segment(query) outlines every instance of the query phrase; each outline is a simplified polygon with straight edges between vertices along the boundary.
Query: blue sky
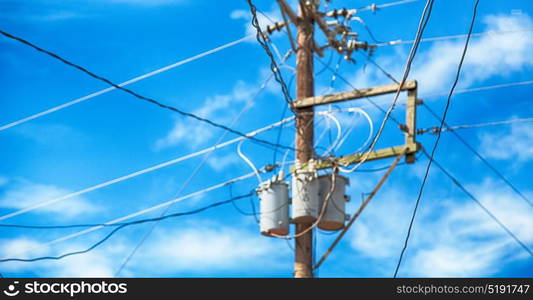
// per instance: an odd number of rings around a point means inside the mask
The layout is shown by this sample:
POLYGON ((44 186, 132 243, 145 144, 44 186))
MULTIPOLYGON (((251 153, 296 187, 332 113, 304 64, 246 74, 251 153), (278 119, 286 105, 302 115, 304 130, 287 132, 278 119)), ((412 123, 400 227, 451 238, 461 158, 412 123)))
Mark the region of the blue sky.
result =
MULTIPOLYGON (((0 211, 2 215, 179 157, 213 145, 224 132, 146 103, 117 90, 21 125, 0 132, 0 211)), ((252 32, 246 1, 137 0, 54 1, 32 0, 20 1, 0 0, 1 29, 25 38, 119 83, 245 36, 252 32)), ((253 217, 241 215, 229 204, 197 215, 162 221, 119 275, 124 276, 261 277, 265 276, 292 277, 293 253, 285 241, 261 236, 253 217)), ((433 166, 399 276, 479 276, 483 277, 533 276, 533 259, 445 176, 433 166)), ((133 91, 229 125, 269 76, 269 60, 254 39, 129 86, 133 91)), ((398 258, 427 160, 420 156, 415 165, 400 165, 317 274, 323 277, 391 277, 398 258)), ((529 0, 491 1, 481 1, 474 32, 510 31, 514 33, 486 35, 472 38, 458 88, 464 89, 533 79, 533 32, 525 30, 533 28, 533 6, 529 0)), ((108 86, 10 39, 0 38, 1 126, 11 122, 102 89, 108 86)), ((198 157, 2 221, 9 224, 69 224, 106 222, 173 199, 202 157, 198 157)), ((444 132, 435 158, 455 176, 528 246, 533 249, 533 210, 452 135, 444 132)), ((531 200, 533 196, 531 181, 533 134, 531 122, 504 126, 462 130, 458 132, 531 200)), ((0 272, 6 276, 60 277, 65 276, 113 276, 151 224, 126 228, 93 252, 56 261, 0 264, 0 272)), ((531 85, 455 95, 447 119, 450 126, 532 117, 531 85)), ((430 95, 449 91, 465 39, 422 43, 409 78, 419 80, 419 97, 441 114, 446 98, 430 95)), ((58 254, 83 249, 102 238, 110 229, 100 230, 47 247, 41 245, 80 230, 29 230, 0 228, 0 257, 32 257, 58 254)), ((381 41, 413 40, 425 0, 358 14, 381 41)), ((215 151, 180 196, 250 173, 251 169, 238 157, 235 145, 215 151)), ((424 38, 467 33, 474 1, 436 1, 424 38)), ((285 105, 278 85, 272 80, 233 127, 245 133, 279 121, 285 105)), ((355 53, 356 64, 342 62, 338 71, 357 88, 390 83, 365 57, 355 53)), ((344 130, 354 125, 348 139, 335 153, 341 156, 355 151, 367 137, 369 126, 360 114, 337 113, 344 130)), ((378 47, 372 58, 399 79, 402 73, 410 45, 378 47)), ((370 192, 383 173, 351 173, 349 213, 356 211, 362 193, 370 192)), ((169 212, 190 210, 230 197, 229 188, 223 188, 173 205, 169 212)), ((249 142, 243 143, 243 151, 258 168, 273 162, 274 150, 249 142)), ((316 94, 351 89, 338 78, 330 89, 331 72, 325 71, 316 76, 316 94)), ((404 141, 400 131, 390 121, 377 147, 396 146, 404 141)), ((325 135, 317 146, 319 153, 329 146, 328 131, 335 137, 336 129, 317 115, 316 136, 325 135)), ((340 107, 362 107, 370 116, 377 127, 384 115, 364 101, 351 101, 340 107)), ((258 181, 253 177, 233 185, 232 194, 243 194, 256 187, 258 181)), ((256 6, 272 18, 280 19, 275 1, 256 1, 256 6)), ((419 107, 418 122, 420 128, 439 125, 424 107, 419 107)), ((322 254, 335 236, 317 232, 317 256, 322 254)), ((277 33, 271 39, 283 55, 290 47, 286 35, 277 33)), ((334 0, 332 7, 361 7, 373 2, 334 0)), ((283 130, 281 144, 292 145, 294 134, 292 123, 283 130)), ((425 134, 418 139, 429 150, 436 136, 425 134)), ((371 41, 363 27, 354 22, 352 28, 360 33, 360 39, 371 41)), ((363 168, 382 167, 391 161, 368 162, 363 168)), ((258 136, 273 141, 277 136, 276 129, 258 136)), ((241 199, 236 204, 250 213, 250 201, 241 199)), ((393 116, 403 121, 404 108, 400 104, 393 116)), ((390 96, 375 99, 385 107, 392 100, 390 96)), ((290 68, 282 69, 287 83, 292 76, 290 68)), ((159 216, 160 209, 137 218, 159 216)), ((296 60, 291 56, 286 65, 293 68, 296 60)), ((323 59, 326 63, 331 56, 328 50, 323 59)), ((339 57, 333 53, 333 67, 339 57)), ((285 151, 278 150, 278 162, 285 151)), ((229 133, 224 140, 236 137, 229 133)))

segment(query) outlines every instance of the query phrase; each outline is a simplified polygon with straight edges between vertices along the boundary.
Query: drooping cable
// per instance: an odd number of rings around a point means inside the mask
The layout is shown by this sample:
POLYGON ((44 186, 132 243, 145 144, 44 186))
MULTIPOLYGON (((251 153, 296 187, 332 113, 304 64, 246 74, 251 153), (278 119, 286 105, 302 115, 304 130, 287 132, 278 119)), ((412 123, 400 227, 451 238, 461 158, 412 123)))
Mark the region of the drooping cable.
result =
MULTIPOLYGON (((245 137, 261 144, 288 149, 283 145, 275 145, 274 143, 254 137, 246 137, 246 134, 218 123, 206 118, 201 117, 197 115, 160 102, 154 99, 142 95, 127 88, 121 86, 105 78, 94 73, 79 65, 73 63, 56 54, 37 46, 30 42, 19 37, 17 37, 2 30, 0 30, 0 34, 1 34, 9 38, 20 42, 38 51, 46 54, 60 61, 65 64, 81 71, 91 77, 106 83, 115 88, 125 92, 141 100, 146 101, 159 107, 165 109, 175 112, 183 116, 191 118, 214 127, 222 129, 243 137, 245 137)), ((291 150, 297 151, 299 150, 291 148, 291 150)))
MULTIPOLYGON (((428 163, 425 172, 422 183, 419 190, 416 202, 409 225, 409 226, 402 250, 399 257, 394 274, 394 278, 396 278, 405 252, 407 248, 411 232, 419 205, 432 163, 432 159, 434 156, 441 136, 439 131, 431 152, 431 158, 428 163)), ((457 70, 453 85, 450 90, 447 100, 444 112, 439 128, 442 129, 447 115, 451 100, 454 90, 457 85, 459 80, 462 67, 467 52, 470 39, 469 35, 466 40, 457 70)), ((474 6, 473 14, 471 20, 469 30, 469 34, 471 34, 474 26, 477 13, 477 8, 480 0, 476 0, 474 6)))
MULTIPOLYGON (((459 129, 499 125, 522 122, 528 122, 533 121, 533 118, 527 118, 525 119, 519 119, 516 121, 511 120, 507 121, 468 125, 463 125, 451 127, 445 122, 443 123, 445 127, 434 127, 427 129, 422 129, 417 132, 417 134, 422 134, 429 131, 435 134, 443 132, 451 131, 456 138, 463 144, 488 167, 514 191, 518 195, 531 206, 533 206, 533 202, 527 197, 495 167, 486 159, 471 145, 463 137, 454 131, 459 129)), ((493 89, 498 88, 504 88, 514 86, 533 84, 533 81, 522 81, 524 82, 509 83, 483 87, 454 91, 454 95, 461 91, 462 93, 493 89)), ((372 63, 388 77, 395 82, 398 83, 396 79, 376 62, 371 60, 372 63)), ((430 113, 434 117, 440 122, 444 120, 440 116, 429 107, 426 103, 422 102, 422 104, 430 113)), ((427 95, 422 97, 428 97, 427 95)))
POLYGON ((285 100, 287 104, 292 108, 292 99, 289 91, 286 85, 279 68, 268 45, 267 38, 265 34, 260 27, 257 16, 257 9, 251 0, 247 0, 250 7, 250 11, 252 15, 252 25, 256 31, 256 39, 265 51, 269 58, 271 66, 271 70, 275 77, 275 80, 279 83, 285 100))
POLYGON ((88 253, 104 243, 112 237, 116 233, 120 230, 129 226, 159 221, 171 218, 179 217, 196 214, 212 208, 227 204, 228 204, 239 199, 246 198, 251 196, 255 193, 252 190, 252 192, 223 201, 213 203, 207 206, 197 209, 185 212, 170 214, 165 216, 153 218, 145 219, 138 220, 121 224, 115 228, 103 238, 89 247, 84 250, 69 252, 61 255, 55 256, 46 256, 33 258, 29 259, 17 258, 8 258, 0 259, 0 263, 11 262, 33 262, 47 260, 60 260, 70 256, 88 253))
MULTIPOLYGON (((209 187, 165 202, 127 215, 95 226, 91 226, 84 230, 61 237, 49 242, 39 245, 38 248, 43 248, 78 237, 103 228, 111 226, 117 226, 113 224, 120 224, 127 220, 161 209, 182 201, 222 188, 226 186, 255 176, 256 175, 252 172, 235 178, 209 187)), ((154 218, 155 222, 167 216, 160 216, 159 218, 154 218)), ((88 227, 84 225, 74 225, 78 227, 88 227)), ((67 225, 62 228, 65 228, 70 225, 67 225)), ((36 250, 35 248, 30 250, 36 250)))

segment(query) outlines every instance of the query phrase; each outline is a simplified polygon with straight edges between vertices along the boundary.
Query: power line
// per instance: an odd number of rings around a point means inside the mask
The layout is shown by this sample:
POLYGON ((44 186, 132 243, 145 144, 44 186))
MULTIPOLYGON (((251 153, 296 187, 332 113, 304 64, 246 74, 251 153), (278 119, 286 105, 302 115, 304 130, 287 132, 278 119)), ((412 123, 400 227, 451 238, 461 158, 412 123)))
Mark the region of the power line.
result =
MULTIPOLYGON (((517 188, 497 169, 491 164, 472 146, 460 135, 454 131, 457 130, 467 128, 501 125, 505 124, 521 122, 530 122, 533 118, 526 119, 521 119, 498 122, 493 122, 481 124, 463 125, 451 127, 444 121, 444 129, 441 127, 434 127, 417 131, 417 134, 421 134, 425 132, 429 131, 435 134, 442 132, 451 131, 456 138, 462 143, 499 177, 518 195, 532 207, 533 203, 517 188)), ((520 82, 508 83, 462 90, 463 93, 507 87, 533 84, 533 81, 524 81, 520 82)), ((388 77, 395 82, 399 83, 394 77, 378 64, 374 61, 370 60, 374 65, 388 77)), ((422 102, 422 104, 439 122, 443 121, 426 103, 422 102)), ((458 91, 454 91, 454 95, 458 93, 458 91)))
MULTIPOLYGON (((414 222, 416 214, 429 173, 433 159, 435 153, 440 139, 440 131, 444 125, 445 120, 447 115, 451 100, 454 90, 458 83, 463 63, 467 52, 468 46, 470 40, 470 34, 467 38, 464 47, 459 64, 457 70, 454 82, 450 90, 442 119, 439 127, 439 131, 431 152, 431 157, 426 168, 423 180, 419 190, 416 202, 410 222, 407 234, 405 240, 394 274, 394 278, 396 278, 405 252, 407 248, 409 239, 414 222)), ((476 0, 474 7, 473 13, 469 29, 469 33, 471 34, 474 26, 477 13, 477 8, 480 0, 476 0)))
MULTIPOLYGON (((531 81, 526 81, 505 83, 501 84, 484 86, 472 88, 463 89, 459 89, 454 91, 454 95, 466 93, 470 93, 475 92, 490 90, 502 88, 513 87, 520 86, 533 85, 533 80, 531 81)), ((398 82, 390 73, 383 69, 383 67, 376 63, 376 61, 369 59, 370 62, 380 69, 384 74, 386 76, 396 83, 398 82)), ((449 93, 447 92, 442 92, 444 93, 423 94, 418 97, 422 99, 427 98, 436 97, 446 95, 449 93)), ((382 104, 372 103, 376 108, 381 107, 382 104)), ((365 105, 361 107, 366 107, 365 105)))
MULTIPOLYGON (((250 197, 252 205, 252 213, 249 213, 244 211, 240 208, 238 206, 235 202, 232 202, 232 206, 234 207, 236 211, 242 215, 247 216, 252 216, 254 217, 257 224, 260 222, 257 216, 258 214, 256 213, 255 206, 253 203, 253 199, 254 198, 250 197)), ((232 185, 229 185, 228 187, 228 191, 230 198, 233 198, 233 192, 232 185)))
POLYGON ((129 226, 152 222, 156 222, 170 218, 174 218, 179 217, 196 214, 212 208, 227 204, 228 204, 239 199, 246 198, 251 196, 255 193, 253 191, 246 194, 239 196, 223 201, 217 202, 201 208, 185 212, 171 214, 164 216, 154 218, 144 219, 134 221, 125 223, 115 228, 102 239, 91 246, 84 250, 71 252, 67 253, 57 256, 46 256, 29 259, 13 258, 0 259, 0 263, 11 262, 33 262, 45 260, 60 260, 67 257, 71 256, 76 255, 87 253, 93 250, 105 242, 110 238, 117 232, 122 229, 129 226))
MULTIPOLYGON (((128 80, 119 84, 121 87, 129 85, 148 78, 191 62, 215 53, 243 42, 253 37, 253 35, 249 35, 215 48, 182 60, 172 64, 150 72, 128 80)), ((16 126, 41 117, 66 108, 71 106, 88 100, 107 93, 116 89, 116 87, 112 86, 73 100, 32 115, 7 124, 0 126, 0 131, 16 126)))
MULTIPOLYGON (((293 101, 289 91, 286 84, 283 79, 281 72, 268 45, 268 39, 264 32, 260 28, 257 16, 257 9, 251 0, 246 0, 249 5, 252 16, 252 25, 257 33, 256 38, 258 42, 262 47, 269 58, 271 63, 270 67, 272 72, 275 76, 276 81, 280 84, 282 92, 284 96, 285 101, 291 110, 295 115, 300 113, 293 108, 293 101)), ((314 148, 310 145, 309 145, 312 152, 314 156, 319 156, 314 152, 314 148)), ((295 133, 301 137, 302 132, 298 131, 295 133)), ((290 149, 299 152, 302 150, 294 149, 290 149)), ((297 52, 302 49, 296 49, 297 52)), ((301 139, 305 141, 307 139, 301 139)))
POLYGON ((431 16, 431 14, 434 2, 433 0, 427 0, 421 16, 419 22, 416 34, 415 42, 411 48, 402 79, 395 94, 394 98, 388 110, 386 111, 385 116, 372 142, 368 148, 365 155, 360 163, 351 170, 354 170, 363 163, 374 148, 377 143, 394 108, 401 92, 401 88, 407 79, 410 71, 412 62, 414 59, 418 50, 419 42, 423 34, 431 16))
MULTIPOLYGON (((93 186, 49 200, 36 204, 2 216, 0 216, 0 221, 6 220, 15 216, 29 212, 39 208, 43 207, 68 199, 85 194, 89 192, 103 188, 126 180, 147 173, 190 159, 215 150, 225 147, 240 141, 248 137, 238 137, 236 138, 214 146, 209 147, 202 150, 179 157, 166 162, 137 171, 93 186)), ((277 126, 280 126, 294 119, 294 117, 290 117, 283 120, 246 134, 246 136, 254 136, 260 133, 271 129, 277 126)))
POLYGON ((357 17, 353 17, 351 18, 359 22, 367 32, 369 36, 374 42, 375 43, 383 43, 382 41, 377 39, 374 34, 373 32, 362 18, 357 17))
MULTIPOLYGON (((464 89, 460 89, 454 92, 454 94, 458 94, 474 92, 489 90, 501 88, 512 87, 518 86, 531 85, 533 84, 533 80, 528 81, 514 82, 501 84, 472 88, 464 89)), ((446 95, 448 93, 436 93, 432 94, 424 95, 422 97, 426 98, 442 96, 442 95, 446 95)))
MULTIPOLYGON (((478 37, 487 35, 500 34, 507 34, 523 32, 533 31, 533 28, 525 28, 516 30, 498 31, 491 31, 475 33, 471 33, 471 37, 478 37)), ((433 37, 421 39, 421 42, 431 42, 447 40, 452 39, 461 39, 466 38, 469 34, 461 34, 457 35, 449 35, 445 36, 433 37)), ((410 44, 414 42, 414 40, 409 40, 405 41, 398 39, 399 40, 390 41, 377 44, 378 47, 383 46, 392 46, 399 45, 410 44)))
MULTIPOLYGON (((517 188, 497 169, 486 159, 473 147, 462 137, 456 131, 452 130, 451 133, 462 143, 476 156, 488 167, 502 180, 518 195, 526 202, 533 207, 533 202, 527 197, 517 188)), ((424 104, 424 107, 435 117, 439 120, 444 123, 444 125, 448 127, 444 121, 428 106, 424 104)), ((436 130, 442 131, 442 127, 440 127, 436 130)))
POLYGON ((533 122, 533 118, 520 118, 514 119, 509 120, 499 121, 490 122, 474 124, 458 125, 454 126, 446 127, 440 130, 439 127, 431 127, 417 130, 417 134, 422 134, 427 133, 436 134, 438 131, 443 132, 453 131, 463 129, 489 127, 495 126, 512 124, 533 122))
MULTIPOLYGON (((255 172, 252 172, 224 182, 223 182, 201 190, 182 196, 176 198, 159 204, 127 215, 104 223, 107 227, 112 224, 120 223, 124 221, 168 206, 184 200, 204 194, 211 191, 219 189, 226 186, 255 176, 255 172)), ((85 230, 68 235, 54 240, 43 245, 48 246, 71 239, 94 231, 106 227, 102 225, 97 226, 93 226, 85 230)))
POLYGON ((445 169, 433 158, 423 149, 424 155, 434 163, 443 173, 471 199, 482 208, 483 211, 490 217, 510 236, 527 252, 533 257, 533 251, 527 247, 525 243, 523 242, 508 228, 492 213, 471 193, 452 175, 445 169))
POLYGON ((393 2, 389 3, 381 4, 378 5, 374 3, 373 4, 362 7, 356 9, 356 11, 371 11, 375 12, 376 10, 389 7, 406 4, 419 1, 420 0, 402 0, 400 1, 393 2))
POLYGON ((175 112, 183 116, 195 119, 199 121, 230 132, 240 136, 248 138, 262 144, 293 150, 297 150, 293 148, 280 145, 276 145, 271 142, 253 137, 246 137, 246 134, 239 131, 205 118, 204 118, 192 113, 184 111, 172 106, 164 104, 152 98, 146 97, 135 92, 129 89, 116 84, 111 81, 92 72, 83 67, 82 67, 67 60, 58 55, 35 45, 26 40, 8 33, 0 29, 0 34, 1 34, 9 38, 20 42, 38 51, 46 54, 62 62, 63 63, 81 71, 91 77, 104 82, 137 98, 171 111, 175 112))
MULTIPOLYGON (((115 220, 104 223, 88 223, 80 224, 58 225, 37 225, 15 224, 0 224, 0 228, 30 229, 40 230, 59 229, 87 228, 92 227, 119 227, 130 222, 121 222, 123 221, 147 213, 164 206, 168 207, 170 202, 176 203, 177 201, 186 200, 184 198, 191 198, 213 190, 227 186, 230 188, 230 198, 234 198, 231 191, 232 185, 238 181, 250 178, 254 174, 250 173, 245 175, 218 185, 202 190, 196 192, 192 194, 184 196, 178 199, 171 200, 155 207, 148 208, 149 211, 142 210, 142 211, 134 213, 134 216, 131 215, 120 218, 120 220, 115 220)), ((279 210, 288 203, 284 203, 271 211, 263 212, 256 212, 255 206, 252 206, 252 213, 242 213, 249 216, 253 215, 257 216, 266 213, 271 213, 279 210)), ((55 243, 73 238, 69 236, 58 240, 47 243, 47 245, 55 244, 55 243)), ((292 175, 287 173, 282 179, 285 180, 292 175)), ((238 209, 239 213, 243 211, 238 209)))
MULTIPOLYGON (((395 123, 400 124, 399 122, 392 117, 391 113, 394 109, 400 93, 401 87, 407 79, 410 69, 418 48, 418 45, 429 20, 434 2, 432 0, 428 0, 426 3, 419 22, 416 35, 414 44, 410 52, 402 79, 398 89, 396 93, 393 101, 387 111, 384 110, 372 100, 368 97, 365 98, 377 108, 381 111, 385 113, 385 117, 382 122, 380 127, 371 145, 370 145, 368 153, 373 149, 378 140, 381 135, 385 125, 388 119, 392 119, 395 123)), ((328 68, 333 72, 342 80, 354 89, 357 90, 350 82, 343 77, 330 67, 328 68)), ((324 62, 323 63, 319 58, 319 62, 326 66, 324 62)))
POLYGON ((261 29, 259 25, 256 13, 257 9, 251 0, 247 0, 250 7, 250 11, 252 15, 252 25, 255 29, 257 31, 256 38, 258 42, 262 47, 264 49, 270 60, 270 66, 271 70, 275 77, 275 80, 280 84, 284 99, 291 108, 292 111, 292 99, 289 91, 284 81, 280 70, 278 66, 268 45, 267 38, 264 33, 261 29))
POLYGON ((383 73, 386 77, 390 79, 397 84, 399 84, 399 81, 395 79, 395 78, 392 74, 387 71, 382 67, 374 60, 369 56, 367 55, 365 55, 368 61, 369 61, 383 73))
POLYGON ((381 8, 383 8, 395 6, 399 5, 406 4, 419 1, 420 0, 404 0, 402 1, 398 1, 390 3, 383 4, 379 5, 376 5, 378 9, 381 8))

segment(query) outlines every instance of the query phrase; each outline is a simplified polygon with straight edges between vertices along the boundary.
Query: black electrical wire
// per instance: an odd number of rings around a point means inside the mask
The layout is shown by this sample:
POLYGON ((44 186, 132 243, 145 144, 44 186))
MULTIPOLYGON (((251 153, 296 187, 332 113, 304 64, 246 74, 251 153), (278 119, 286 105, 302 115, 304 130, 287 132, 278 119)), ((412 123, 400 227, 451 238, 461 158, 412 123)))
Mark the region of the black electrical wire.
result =
POLYGON ((259 43, 265 51, 265 52, 269 57, 271 65, 271 70, 275 76, 275 80, 280 84, 284 99, 287 103, 292 109, 292 99, 289 91, 286 84, 283 79, 281 72, 268 45, 267 38, 264 32, 260 28, 257 16, 257 9, 251 0, 247 0, 250 7, 250 11, 252 15, 252 26, 257 30, 256 38, 259 43))
MULTIPOLYGON (((459 134, 455 132, 456 129, 460 129, 479 126, 484 125, 484 124, 465 125, 461 126, 451 127, 444 121, 444 129, 441 127, 433 127, 428 129, 424 129, 420 131, 422 133, 430 131, 435 134, 440 132, 444 132, 451 131, 456 138, 462 143, 490 169, 501 179, 518 195, 526 202, 533 207, 533 202, 527 197, 508 179, 495 167, 486 159, 472 146, 459 134)), ((376 62, 368 57, 369 61, 377 67, 386 76, 396 83, 399 83, 394 77, 376 62)), ((441 117, 429 107, 426 103, 422 102, 422 104, 430 113, 434 117, 440 122, 443 121, 441 117)), ((511 120, 507 122, 502 122, 488 123, 485 125, 497 125, 509 123, 513 121, 511 120)))
POLYGON ((507 234, 515 240, 525 251, 529 253, 529 255, 533 257, 533 251, 527 247, 525 243, 523 242, 508 228, 486 207, 470 192, 452 175, 440 164, 423 149, 424 155, 436 165, 453 183, 457 186, 470 198, 478 205, 480 206, 483 211, 501 227, 505 230, 507 234))
POLYGON ((50 51, 44 49, 22 38, 13 35, 0 29, 0 33, 6 37, 22 43, 38 51, 48 55, 58 60, 67 65, 79 70, 93 78, 104 82, 109 85, 113 86, 115 88, 125 92, 137 98, 156 105, 160 107, 197 120, 199 121, 249 139, 266 145, 298 151, 294 148, 281 145, 277 145, 271 142, 247 135, 247 134, 236 130, 229 127, 199 116, 189 112, 184 111, 172 106, 160 102, 154 99, 139 94, 127 88, 121 86, 113 82, 108 79, 98 75, 81 66, 74 63, 50 51))
MULTIPOLYGON (((401 85, 406 81, 410 71, 412 63, 416 55, 420 42, 421 38, 430 19, 433 6, 434 2, 433 0, 427 0, 426 4, 419 22, 415 40, 411 49, 406 65, 402 80, 400 84, 401 85)), ((386 123, 389 119, 393 120, 396 124, 401 125, 392 115, 392 111, 394 110, 400 91, 400 86, 397 92, 393 102, 390 106, 386 111, 378 105, 368 97, 366 97, 370 103, 371 103, 381 111, 386 114, 382 122, 378 131, 374 137, 372 142, 367 148, 366 153, 370 152, 374 148, 378 141, 381 135, 386 123)), ((339 75, 339 79, 340 78, 353 88, 357 90, 350 82, 339 75)), ((318 61, 322 63, 325 66, 327 66, 319 57, 318 61)), ((338 73, 330 67, 328 68, 337 75, 338 73)))
POLYGON ((380 44, 384 43, 383 41, 379 40, 376 38, 371 30, 364 20, 361 19, 359 22, 365 29, 369 35, 372 40, 376 43, 380 44))
MULTIPOLYGON (((91 251, 99 246, 105 242, 110 238, 117 232, 122 229, 129 226, 152 222, 156 222, 170 218, 174 218, 184 216, 196 214, 212 208, 227 204, 237 200, 249 197, 253 195, 254 191, 249 192, 249 193, 232 198, 224 201, 216 202, 204 207, 186 212, 176 213, 158 217, 152 218, 143 219, 125 223, 118 224, 108 225, 107 226, 118 226, 103 238, 88 248, 84 250, 66 253, 58 256, 46 256, 30 259, 12 258, 0 259, 0 263, 17 261, 15 262, 32 262, 46 260, 59 260, 70 256, 87 253, 91 251)), ((106 226, 105 224, 99 224, 102 226, 106 226)))
MULTIPOLYGON (((254 207, 252 210, 253 211, 252 213, 246 212, 239 207, 238 206, 235 201, 231 202, 233 207, 242 215, 247 216, 254 216, 256 223, 259 223, 259 220, 255 211, 255 205, 253 203, 253 197, 249 197, 252 202, 252 206, 254 207)), ((228 185, 228 190, 230 198, 230 199, 233 198, 233 194, 232 185, 228 185)))
MULTIPOLYGON (((416 213, 418 209, 419 205, 428 176, 436 149, 437 149, 440 138, 440 130, 431 152, 431 157, 426 168, 425 174, 421 185, 418 194, 416 202, 409 225, 408 230, 400 256, 398 260, 394 274, 394 278, 396 278, 405 252, 407 248, 416 213)), ((451 88, 448 96, 446 105, 442 120, 439 128, 442 129, 447 115, 453 93, 458 83, 463 63, 467 52, 470 39, 475 22, 479 0, 476 0, 467 38, 465 44, 461 57, 457 70, 454 82, 451 88)))
POLYGON ((388 72, 383 68, 375 61, 368 55, 365 54, 366 57, 368 61, 369 61, 375 66, 387 77, 397 84, 401 83, 393 77, 395 76, 388 72))
MULTIPOLYGON (((490 169, 501 179, 518 195, 526 202, 533 207, 533 202, 528 198, 517 188, 497 169, 489 162, 473 147, 466 141, 463 137, 453 130, 449 130, 452 134, 472 152, 490 169)), ((426 104, 422 105, 435 117, 444 124, 446 128, 450 128, 443 119, 442 119, 428 106, 426 104)), ((441 126, 436 129, 436 134, 440 134, 443 130, 441 126)))

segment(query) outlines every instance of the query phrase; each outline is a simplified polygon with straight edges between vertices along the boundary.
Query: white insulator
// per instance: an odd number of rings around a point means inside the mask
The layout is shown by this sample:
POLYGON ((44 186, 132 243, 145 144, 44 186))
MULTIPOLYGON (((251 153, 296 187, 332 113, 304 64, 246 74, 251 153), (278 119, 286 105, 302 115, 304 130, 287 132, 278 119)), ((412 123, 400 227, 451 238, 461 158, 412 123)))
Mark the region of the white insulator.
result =
POLYGON ((289 232, 289 216, 288 207, 289 203, 288 192, 288 185, 286 182, 275 180, 270 180, 262 183, 257 190, 258 195, 260 199, 260 230, 262 234, 269 236, 273 234, 280 235, 287 235, 289 232))
POLYGON ((315 221, 318 216, 319 210, 319 200, 318 193, 319 187, 316 172, 300 172, 293 175, 292 186, 292 221, 295 223, 311 223, 315 221))
MULTIPOLYGON (((320 229, 331 231, 339 230, 344 228, 346 218, 345 209, 345 203, 348 199, 345 195, 346 185, 349 185, 349 179, 339 175, 335 175, 335 187, 329 198, 328 204, 324 213, 318 225, 320 229)), ((332 174, 318 176, 319 188, 320 209, 322 208, 326 200, 328 195, 331 192, 332 174)))

